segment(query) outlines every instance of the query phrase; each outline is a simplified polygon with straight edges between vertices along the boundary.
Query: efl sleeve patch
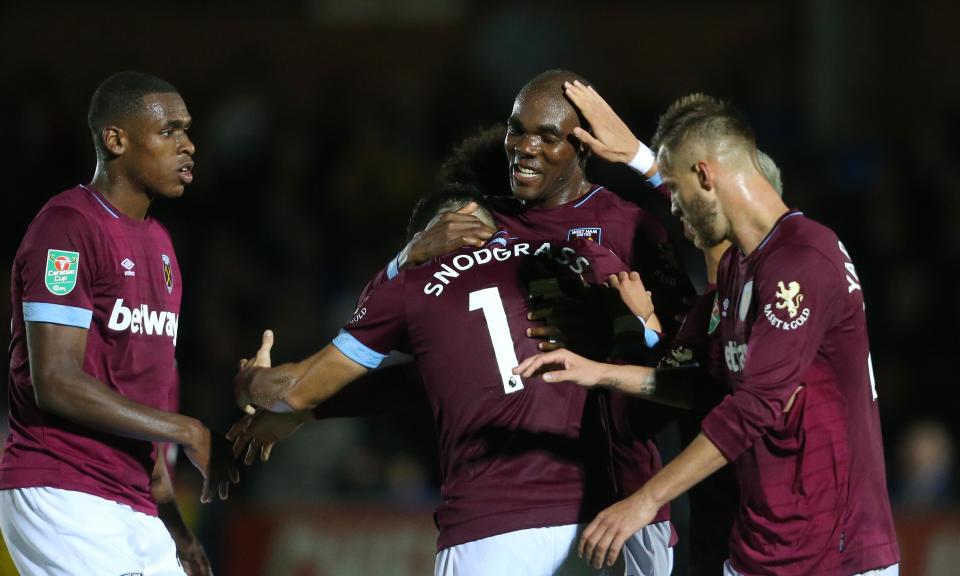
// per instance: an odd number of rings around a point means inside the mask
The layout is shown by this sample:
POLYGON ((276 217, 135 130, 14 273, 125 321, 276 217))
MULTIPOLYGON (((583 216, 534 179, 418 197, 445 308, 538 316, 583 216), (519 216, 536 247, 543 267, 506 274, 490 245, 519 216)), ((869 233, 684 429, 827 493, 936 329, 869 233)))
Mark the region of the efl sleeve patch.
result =
POLYGON ((46 263, 45 286, 50 293, 60 297, 71 293, 76 286, 80 262, 80 252, 50 249, 47 252, 46 263))

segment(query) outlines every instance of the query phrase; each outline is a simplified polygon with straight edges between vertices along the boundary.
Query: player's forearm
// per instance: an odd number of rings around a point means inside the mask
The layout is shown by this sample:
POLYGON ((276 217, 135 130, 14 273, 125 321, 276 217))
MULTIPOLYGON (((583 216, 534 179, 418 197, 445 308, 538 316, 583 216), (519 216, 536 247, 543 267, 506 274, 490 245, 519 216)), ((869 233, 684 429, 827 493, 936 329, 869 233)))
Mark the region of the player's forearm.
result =
POLYGON ((55 415, 83 426, 116 435, 145 441, 174 443, 191 446, 199 442, 205 431, 204 425, 194 418, 153 408, 124 397, 101 382, 78 369, 63 368, 34 372, 34 382, 37 404, 41 411, 55 415))
POLYGON ((697 385, 701 383, 702 376, 701 371, 691 367, 671 368, 655 368, 633 365, 606 365, 603 376, 599 381, 599 385, 661 404, 688 409, 693 403, 697 385))
MULTIPOLYGON (((192 540, 194 537, 184 521, 175 497, 175 492, 167 469, 165 460, 161 452, 156 460, 155 467, 151 480, 151 493, 158 507, 158 516, 165 526, 178 547, 183 543, 192 540)), ((162 450, 162 446, 158 446, 158 450, 162 450)))
POLYGON ((276 366, 272 368, 250 367, 241 369, 235 380, 237 401, 240 405, 251 404, 273 411, 299 411, 310 410, 337 393, 346 385, 366 373, 367 369, 347 357, 332 344, 328 344, 320 351, 303 361, 276 366))
POLYGON ((641 500, 648 502, 656 509, 665 505, 684 493, 692 487, 727 464, 727 460, 712 442, 701 433, 675 458, 643 485, 636 495, 641 500))

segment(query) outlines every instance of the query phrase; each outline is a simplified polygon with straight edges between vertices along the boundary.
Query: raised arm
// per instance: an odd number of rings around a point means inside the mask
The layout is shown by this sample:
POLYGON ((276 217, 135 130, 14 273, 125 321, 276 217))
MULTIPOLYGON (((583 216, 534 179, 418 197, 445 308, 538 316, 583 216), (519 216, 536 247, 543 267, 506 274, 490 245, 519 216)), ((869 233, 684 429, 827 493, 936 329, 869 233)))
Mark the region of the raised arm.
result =
POLYGON ((590 360, 565 349, 532 356, 525 359, 512 371, 527 379, 538 374, 547 382, 568 382, 588 388, 604 387, 659 403, 681 408, 690 408, 693 403, 697 386, 702 383, 704 376, 701 370, 694 367, 666 368, 655 368, 643 366, 609 364, 590 360))
POLYGON ((154 442, 178 443, 184 447, 186 455, 205 478, 201 500, 209 503, 218 491, 222 500, 227 497, 228 476, 236 481, 236 470, 232 468, 228 445, 224 439, 213 436, 208 428, 194 418, 149 407, 123 396, 83 371, 83 362, 87 341, 87 329, 43 322, 26 322, 26 331, 32 380, 38 409, 89 428, 120 436, 154 442))
POLYGON ((256 366, 251 363, 242 366, 235 379, 237 402, 242 406, 249 404, 272 411, 283 412, 310 410, 326 399, 331 397, 348 384, 364 375, 369 369, 346 357, 335 345, 329 344, 320 351, 300 362, 283 364, 270 368, 256 366))

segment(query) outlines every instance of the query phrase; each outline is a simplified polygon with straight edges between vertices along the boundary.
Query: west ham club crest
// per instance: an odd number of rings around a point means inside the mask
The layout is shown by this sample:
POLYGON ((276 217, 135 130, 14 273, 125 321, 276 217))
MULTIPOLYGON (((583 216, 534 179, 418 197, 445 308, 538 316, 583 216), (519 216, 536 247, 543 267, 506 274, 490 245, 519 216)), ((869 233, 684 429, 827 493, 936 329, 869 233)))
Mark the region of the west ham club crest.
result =
POLYGON ((163 263, 163 276, 165 285, 168 293, 172 293, 173 287, 174 285, 173 272, 170 258, 166 254, 162 254, 161 256, 163 263))

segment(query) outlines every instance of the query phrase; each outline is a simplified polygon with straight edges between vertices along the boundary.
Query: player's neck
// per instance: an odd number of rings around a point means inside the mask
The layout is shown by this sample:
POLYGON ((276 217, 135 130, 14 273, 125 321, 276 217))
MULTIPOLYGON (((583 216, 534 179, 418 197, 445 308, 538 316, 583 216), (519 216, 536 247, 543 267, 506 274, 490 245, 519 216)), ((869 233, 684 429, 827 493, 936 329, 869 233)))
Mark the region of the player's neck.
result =
POLYGON ((542 208, 553 208, 575 200, 585 195, 592 189, 593 185, 587 181, 585 177, 580 177, 578 184, 571 184, 562 188, 535 207, 542 208))
POLYGON ((94 176, 89 185, 96 190, 115 208, 127 217, 138 220, 144 220, 146 216, 152 200, 151 196, 144 190, 133 182, 118 170, 112 170, 98 163, 94 176))
POLYGON ((733 210, 731 219, 732 241, 744 255, 751 255, 766 238, 773 229, 779 219, 789 210, 776 193, 771 191, 773 195, 764 195, 758 198, 752 198, 748 200, 743 208, 733 210))

